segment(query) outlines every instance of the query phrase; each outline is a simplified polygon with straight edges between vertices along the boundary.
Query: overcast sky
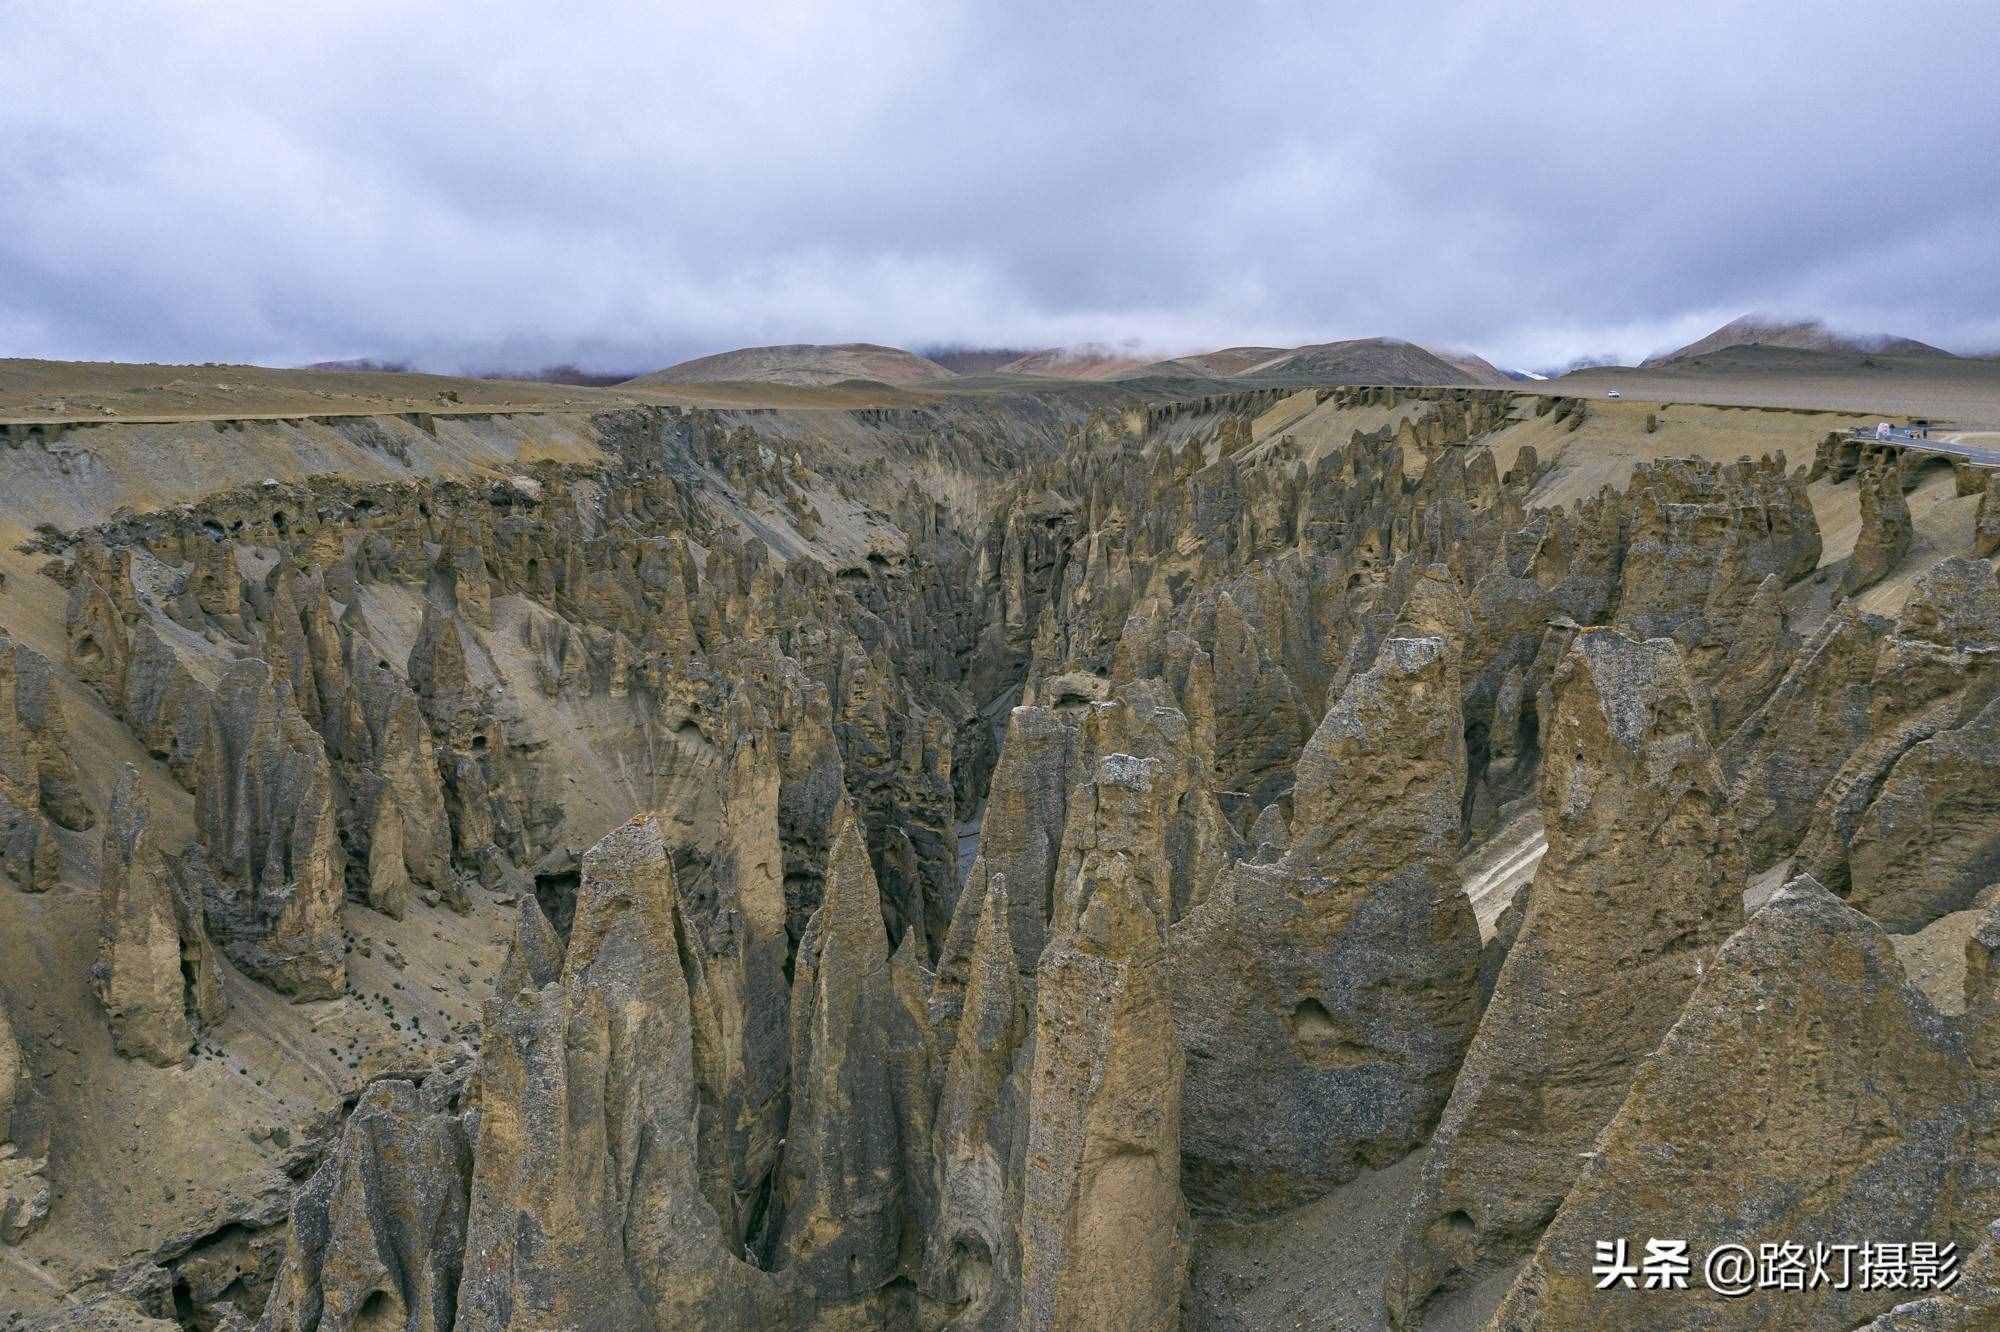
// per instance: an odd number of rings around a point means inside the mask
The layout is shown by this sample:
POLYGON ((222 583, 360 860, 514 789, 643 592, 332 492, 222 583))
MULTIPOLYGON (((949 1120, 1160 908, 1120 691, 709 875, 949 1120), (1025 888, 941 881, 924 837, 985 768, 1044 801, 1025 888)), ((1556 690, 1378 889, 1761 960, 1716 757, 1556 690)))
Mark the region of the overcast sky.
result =
POLYGON ((1065 3, 898 0, 837 4, 185 0, 5 0, 0 5, 0 356, 295 363, 370 355, 444 369, 577 363, 638 370, 733 346, 798 340, 1027 346, 1109 341, 1161 352, 1390 334, 1536 368, 1595 353, 1635 357, 1694 337, 1746 309, 1817 313, 1842 326, 1922 337, 1957 350, 2000 350, 2000 3, 1766 0, 1762 3, 1065 3))

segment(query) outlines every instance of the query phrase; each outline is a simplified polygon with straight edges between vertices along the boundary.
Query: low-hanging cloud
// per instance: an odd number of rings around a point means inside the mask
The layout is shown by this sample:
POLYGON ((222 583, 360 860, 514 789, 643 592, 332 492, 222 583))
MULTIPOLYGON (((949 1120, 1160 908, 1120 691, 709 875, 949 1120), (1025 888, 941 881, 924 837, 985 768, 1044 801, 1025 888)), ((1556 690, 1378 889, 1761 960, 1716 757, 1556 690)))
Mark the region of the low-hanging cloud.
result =
POLYGON ((385 0, 275 6, 256 0, 18 0, 0 18, 0 356, 284 363, 367 355, 450 369, 554 363, 637 369, 750 342, 839 341, 1023 346, 1115 341, 1160 351, 1390 334, 1538 367, 1589 354, 1644 355, 1750 309, 1802 312, 1968 350, 2000 349, 2000 6, 1958 3, 1352 4, 751 3, 442 6, 385 0))

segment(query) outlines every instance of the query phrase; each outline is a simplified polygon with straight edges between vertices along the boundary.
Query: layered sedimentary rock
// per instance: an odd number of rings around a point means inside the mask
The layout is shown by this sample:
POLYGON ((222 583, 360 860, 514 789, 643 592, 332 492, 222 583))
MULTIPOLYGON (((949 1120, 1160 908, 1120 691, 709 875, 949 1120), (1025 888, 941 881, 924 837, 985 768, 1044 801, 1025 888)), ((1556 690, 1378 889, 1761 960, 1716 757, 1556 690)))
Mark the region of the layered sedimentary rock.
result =
POLYGON ((171 873, 156 849, 136 770, 129 765, 122 770, 104 827, 99 957, 92 974, 119 1052, 165 1066, 185 1059, 198 1030, 219 1020, 225 1007, 214 953, 207 936, 201 907, 184 879, 171 873))
POLYGON ((1741 918, 1742 870, 1718 769, 1677 646, 1599 628, 1579 635, 1557 673, 1542 789, 1548 848, 1530 888, 1520 927, 1441 1121, 1384 1288, 1388 1308, 1399 1326, 1414 1326, 1428 1297, 1529 1249, 1574 1182, 1592 1142, 1617 1111, 1637 1067, 1670 1026, 1721 941, 1741 918))
POLYGON ((321 738, 301 717, 288 684, 254 657, 231 666, 218 685, 210 724, 197 765, 196 818, 203 858, 188 867, 200 877, 206 921, 223 950, 241 968, 283 991, 306 999, 339 995, 345 980, 344 944, 339 915, 344 893, 342 853, 338 839, 332 773, 321 738))
POLYGON ((1983 829, 1982 776, 1989 772, 1991 720, 1979 716, 2000 689, 2000 576, 1984 561, 1961 558, 1942 561, 1918 579, 1893 628, 1875 648, 1865 733, 1818 794, 1798 850, 1800 867, 1893 929, 1917 929, 1941 913, 1968 905, 1973 894, 1989 880, 1994 851, 1990 830, 1983 829), (1936 786, 1973 778, 1969 807, 1963 794, 1936 786), (1915 811, 1911 801, 1934 799, 1938 807, 1915 811))
POLYGON ((1965 1035, 1909 984, 1888 940, 1873 923, 1803 876, 1786 887, 1723 947, 1659 1049, 1643 1063, 1622 1106, 1590 1151, 1580 1176, 1494 1320, 1503 1329, 1614 1327, 1636 1319, 1652 1326, 1746 1329, 1850 1327, 1897 1304, 1903 1293, 1854 1281, 1807 1291, 1768 1289, 1728 1298, 1693 1279, 1685 1291, 1600 1290, 1591 1270, 1599 1240, 1689 1236, 1704 1251, 1726 1243, 1831 1245, 1893 1234, 1898 1242, 1961 1243, 1978 1233, 1952 1217, 1976 1087, 1965 1035))
POLYGON ((1435 1124, 1477 1020, 1478 931, 1454 870, 1466 776, 1457 664, 1445 639, 1391 638, 1370 668, 1352 681, 1298 759, 1292 836, 1267 831, 1265 845, 1287 840, 1290 848, 1266 863, 1237 862, 1223 872, 1214 891, 1169 932, 1176 1024, 1187 1062, 1182 1145, 1188 1191, 1196 1205, 1227 1212, 1261 1213, 1308 1200, 1367 1166, 1385 1167, 1420 1143, 1435 1124))
POLYGON ((1868 735, 1878 646, 1892 628, 1888 620, 1842 605, 1832 611, 1796 653, 1771 695, 1730 734, 1718 756, 1730 783, 1731 798, 1750 865, 1760 868, 1790 855, 1806 832, 1816 799, 1868 735))

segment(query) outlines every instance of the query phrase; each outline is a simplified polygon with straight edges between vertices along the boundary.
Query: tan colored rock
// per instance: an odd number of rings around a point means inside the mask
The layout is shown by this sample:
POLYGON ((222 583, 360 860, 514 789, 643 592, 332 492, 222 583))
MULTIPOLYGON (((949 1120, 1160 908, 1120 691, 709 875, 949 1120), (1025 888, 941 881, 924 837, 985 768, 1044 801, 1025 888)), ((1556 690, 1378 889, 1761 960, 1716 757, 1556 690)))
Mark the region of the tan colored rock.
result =
POLYGON ((1385 1168, 1425 1140, 1443 1108, 1478 1019, 1479 932, 1455 872, 1466 771, 1459 675, 1445 639, 1397 637, 1386 642, 1372 667, 1351 682, 1298 758, 1294 810, 1297 833, 1279 859, 1230 865, 1212 894, 1169 931, 1176 1028, 1187 1060, 1181 1127, 1185 1185, 1195 1206, 1234 1215, 1267 1213, 1307 1202, 1368 1167, 1385 1168))
POLYGON ((320 738, 299 714, 289 690, 260 659, 244 659, 230 667, 218 686, 210 729, 197 762, 196 819, 208 871, 202 894, 207 922, 219 944, 237 965, 282 991, 304 999, 339 996, 345 983, 344 939, 339 915, 344 892, 331 769, 320 738))
POLYGON ((1175 1034, 1165 960, 1162 886, 1141 876, 1144 840, 1114 826, 1147 800, 1154 761, 1114 753, 1101 760, 1095 779, 1074 797, 1064 855, 1088 842, 1057 918, 1065 923, 1040 960, 1021 1232, 1020 1330, 1150 1331, 1174 1325, 1186 1279, 1188 1219, 1180 1187, 1179 1101, 1183 1064, 1175 1034))
POLYGON ((1815 801, 1868 736, 1878 646, 1890 631, 1889 621, 1842 605, 1834 610, 1799 650, 1774 691, 1728 737, 1719 754, 1750 866, 1769 866, 1793 852, 1808 829, 1815 801))
POLYGON ((119 1052, 165 1067, 185 1060, 197 1031, 222 1017, 224 1002, 214 958, 198 908, 155 851, 136 769, 127 764, 121 773, 106 821, 102 860, 99 957, 92 974, 119 1052))
POLYGON ((1975 515, 1974 553, 1983 558, 1989 558, 2000 551, 2000 470, 1988 470, 1975 515))
POLYGON ((1643 1062, 1622 1107, 1586 1156, 1582 1173, 1492 1322, 1496 1329, 1607 1327, 1630 1323, 1719 1330, 1848 1328, 1890 1308, 1904 1296, 1895 1289, 1762 1290, 1732 1299, 1707 1290, 1698 1270, 1687 1291, 1598 1290, 1591 1271, 1597 1241, 1612 1237, 1686 1236, 1702 1253, 1720 1244, 1836 1243, 1894 1236, 1896 1241, 1960 1242, 1946 1205, 1974 1090, 1961 1034, 1909 984, 1887 939, 1870 921, 1803 876, 1785 888, 1726 943, 1656 1052, 1643 1062))
POLYGON ((1529 888, 1524 916, 1438 1129, 1384 1287, 1389 1312, 1399 1326, 1414 1326, 1432 1294, 1468 1281, 1528 1250, 1571 1187, 1593 1139, 1618 1110, 1634 1072, 1672 1023, 1720 942, 1741 918, 1743 874, 1720 778, 1678 649, 1665 640, 1638 642, 1613 629, 1580 633, 1557 672, 1542 787, 1548 849, 1529 888))
POLYGON ((935 1142, 938 1213, 924 1261, 920 1288, 927 1299, 948 1313, 950 1327, 967 1332, 1005 1332, 1013 1326, 1020 1282, 1020 1222, 1033 1018, 1032 979, 1023 979, 1012 937, 1009 879, 997 872, 983 883, 975 940, 967 965, 955 1042, 948 1053, 936 1112, 935 1142))
POLYGON ((46 1175, 47 1125, 41 1121, 32 1070, 4 1008, 0 1008, 0 1244, 18 1244, 45 1220, 53 1197, 46 1175))
POLYGON ((1860 531, 1851 560, 1842 579, 1841 591, 1851 596, 1881 581, 1908 553, 1914 541, 1912 522, 1898 470, 1894 467, 1867 469, 1857 477, 1860 517, 1860 531))
MULTIPOLYGON (((1876 646, 1864 735, 1817 796, 1798 851, 1798 867, 1838 894, 1851 891, 1850 849, 1893 770, 1914 746, 1956 728, 1968 726, 2000 687, 2000 580, 1988 562, 1959 557, 1940 561, 1917 579, 1892 631, 1876 646)), ((1973 738, 1959 756, 1979 769, 1981 744, 1973 738)), ((1944 755, 1935 749, 1909 775, 1916 781, 1944 755)), ((1924 890, 1898 884, 1884 886, 1890 896, 1924 890)))
POLYGON ((1945 914, 1965 908, 1986 884, 2000 879, 2000 700, 1995 700, 1963 726, 1945 730, 1912 746, 1896 761, 1860 819, 1848 848, 1849 903, 1894 931, 1916 930, 1945 914))
POLYGON ((789 987, 784 973, 788 944, 777 811, 780 780, 775 737, 758 723, 740 692, 730 702, 730 732, 736 737, 724 765, 721 828, 711 845, 674 848, 679 927, 691 1004, 695 1076, 701 1089, 700 1163, 703 1188, 735 1250, 752 1240, 753 1213, 779 1163, 790 1068, 789 987))
MULTIPOLYGON (((953 973, 952 961, 971 954, 971 930, 984 912, 992 877, 1004 876, 1010 887, 1004 898, 1010 910, 1011 954, 1023 972, 1031 975, 1044 945, 1068 801, 1068 779, 1077 733, 1050 708, 1014 708, 1008 718, 1006 736, 991 779, 981 823, 979 850, 967 879, 941 961, 940 982, 957 997, 963 991, 964 977, 953 973)), ((939 1021, 942 1038, 950 1042, 956 1009, 939 1021)))
MULTIPOLYGON (((770 1277, 746 1264, 705 1196, 696 1126, 703 1112, 673 873, 658 829, 650 820, 635 820, 611 832, 588 852, 560 977, 495 998, 488 1010, 479 1064, 467 1245, 455 1327, 461 1332, 562 1327, 642 1328, 783 1326, 786 1306, 770 1277)), ((509 966, 510 978, 535 982, 539 967, 524 959, 509 966)))
POLYGON ((1719 746, 1756 710, 1779 684, 1799 652, 1800 641, 1790 628, 1782 578, 1774 572, 1764 579, 1737 622, 1736 631, 1711 689, 1714 717, 1711 732, 1719 746))

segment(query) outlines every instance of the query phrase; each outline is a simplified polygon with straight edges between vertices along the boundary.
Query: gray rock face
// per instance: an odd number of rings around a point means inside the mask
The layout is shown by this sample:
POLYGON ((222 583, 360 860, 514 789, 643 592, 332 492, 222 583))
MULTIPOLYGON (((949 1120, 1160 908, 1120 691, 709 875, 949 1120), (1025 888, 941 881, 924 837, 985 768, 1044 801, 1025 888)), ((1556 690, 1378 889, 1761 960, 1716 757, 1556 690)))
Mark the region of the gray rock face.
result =
POLYGON ((46 1126, 39 1122, 32 1071, 4 1008, 0 1008, 0 1244, 18 1244, 46 1218, 52 1194, 45 1176, 46 1126))
POLYGON ((1282 857, 1264 865, 1238 861, 1222 873, 1217 889, 1168 933, 1176 1025, 1188 1068, 1182 1111, 1186 1187, 1196 1207, 1248 1215, 1298 1205, 1369 1166, 1386 1167, 1424 1140, 1442 1110, 1478 1016, 1479 931, 1456 878, 1461 799, 1466 779, 1459 679, 1448 645, 1440 638, 1395 638, 1385 644, 1374 666, 1352 681, 1300 756, 1294 801, 1299 834, 1282 857))
POLYGON ((1853 1327, 1902 1299, 1898 1290, 1757 1291, 1727 1299, 1694 1280, 1687 1291, 1598 1290, 1591 1274, 1595 1242, 1606 1237, 1695 1236, 1701 1245, 1854 1242, 1857 1232, 1947 1244, 1968 1238, 1951 1220, 1952 1179, 1974 1100, 1973 1069, 1962 1034, 1907 983, 1889 941, 1867 918, 1841 904, 1808 877, 1786 887, 1725 944, 1657 1051, 1645 1059, 1621 1108, 1589 1152, 1579 1178, 1495 1318, 1495 1327, 1518 1329, 1615 1326, 1637 1317, 1652 1326, 1722 1329, 1853 1327))
POLYGON ((1013 1327, 1021 1273, 1019 1229, 1033 1022, 1033 980, 1022 976, 1011 926, 1014 915, 1007 876, 994 872, 981 886, 976 931, 960 993, 963 1006, 944 1068, 934 1134, 938 1216, 925 1256, 920 1290, 948 1320, 944 1326, 969 1332, 1005 1332, 1013 1327))
POLYGON ((182 1062, 199 1030, 221 1019, 225 1007, 214 954, 206 934, 200 906, 182 880, 170 873, 152 845, 148 814, 139 791, 137 770, 128 765, 122 771, 106 822, 103 855, 99 959, 93 974, 119 1052, 163 1066, 182 1062))
POLYGON ((436 1073, 420 1086, 397 1078, 371 1082, 347 1120, 339 1145, 294 1197, 282 1266, 258 1326, 260 1332, 394 1328, 418 1332, 452 1332, 461 1264, 464 1253, 471 1158, 467 1116, 459 1101, 463 1080, 436 1073))
POLYGON ((697 1135, 701 1099, 673 873, 656 825, 640 819, 613 831, 587 853, 572 927, 559 975, 548 975, 546 958, 518 957, 508 973, 522 988, 496 996, 488 1011, 479 1065, 467 1239, 456 1326, 462 1332, 568 1326, 600 1328, 749 1327, 785 1324, 773 1281, 743 1261, 704 1194, 697 1135))
POLYGON ((262 660, 246 659, 230 667, 217 688, 211 724, 197 763, 196 821, 208 870, 202 890, 207 921, 224 952, 244 970, 282 991, 305 999, 338 996, 345 983, 344 941, 338 916, 344 893, 341 849, 337 835, 333 775, 320 737, 300 715, 290 689, 262 660))
POLYGON ((839 1305, 870 1296, 899 1275, 913 1272, 931 1221, 931 1098, 924 1036, 895 995, 878 891, 858 825, 843 801, 834 814, 824 899, 805 935, 793 968, 790 1128, 768 1223, 770 1268, 802 1284, 822 1304, 839 1305))
POLYGON ((1585 1152, 1621 1104, 1636 1068, 1670 1026, 1722 939, 1741 918, 1742 869, 1717 767, 1676 646, 1599 628, 1580 634, 1553 679, 1554 707, 1542 791, 1548 850, 1529 889, 1525 913, 1438 1129, 1385 1286, 1387 1305, 1398 1326, 1414 1326, 1429 1296, 1530 1248, 1575 1181, 1585 1152))
POLYGON ((1860 531, 1852 558, 1842 581, 1842 593, 1854 595, 1882 580, 1908 553, 1914 540, 1911 516, 1904 496, 1899 470, 1892 465, 1862 472, 1857 479, 1860 513, 1860 531))
POLYGON ((1882 618, 1844 606, 1835 609, 1799 650, 1769 698, 1730 734, 1718 757, 1729 780, 1731 800, 1750 865, 1769 866, 1792 852, 1806 833, 1816 799, 1868 736, 1878 647, 1892 626, 1882 618))
MULTIPOLYGON (((1943 561, 1919 577, 1893 628, 1876 647, 1865 734, 1818 795, 1798 850, 1799 866, 1836 893, 1852 892, 1851 853, 1873 806, 1903 759, 1920 743, 1965 727, 1973 730, 1917 755, 1898 786, 1898 794, 1862 840, 1864 865, 1879 869, 1882 855, 1894 858, 1895 827, 1908 825, 1910 792, 1955 762, 1970 765, 1960 776, 1975 779, 1986 768, 1978 714, 2000 689, 2000 580, 1986 562, 1960 558, 1943 561)), ((1946 876, 1940 885, 1868 883, 1864 896, 1881 900, 1893 924, 1913 929, 1929 922, 1904 913, 1923 910, 1925 901, 1963 905, 1981 884, 1965 885, 1987 857, 1977 828, 1963 826, 1932 868, 1946 876)), ((1979 815, 1961 810, 1944 818, 1977 821, 1979 815)))
POLYGON ((88 830, 96 819, 78 784, 64 713, 45 660, 0 631, 0 871, 24 891, 42 891, 53 885, 60 872, 60 852, 55 829, 88 830))
POLYGON ((1039 964, 1021 1229, 1022 1260, 1019 1329, 1155 1329, 1173 1325, 1186 1278, 1188 1219, 1180 1184, 1180 1093, 1183 1063, 1174 1029, 1164 945, 1166 895, 1139 816, 1150 798, 1154 761, 1114 753, 1101 760, 1096 777, 1073 796, 1063 860, 1077 869, 1059 882, 1058 931, 1039 964))

